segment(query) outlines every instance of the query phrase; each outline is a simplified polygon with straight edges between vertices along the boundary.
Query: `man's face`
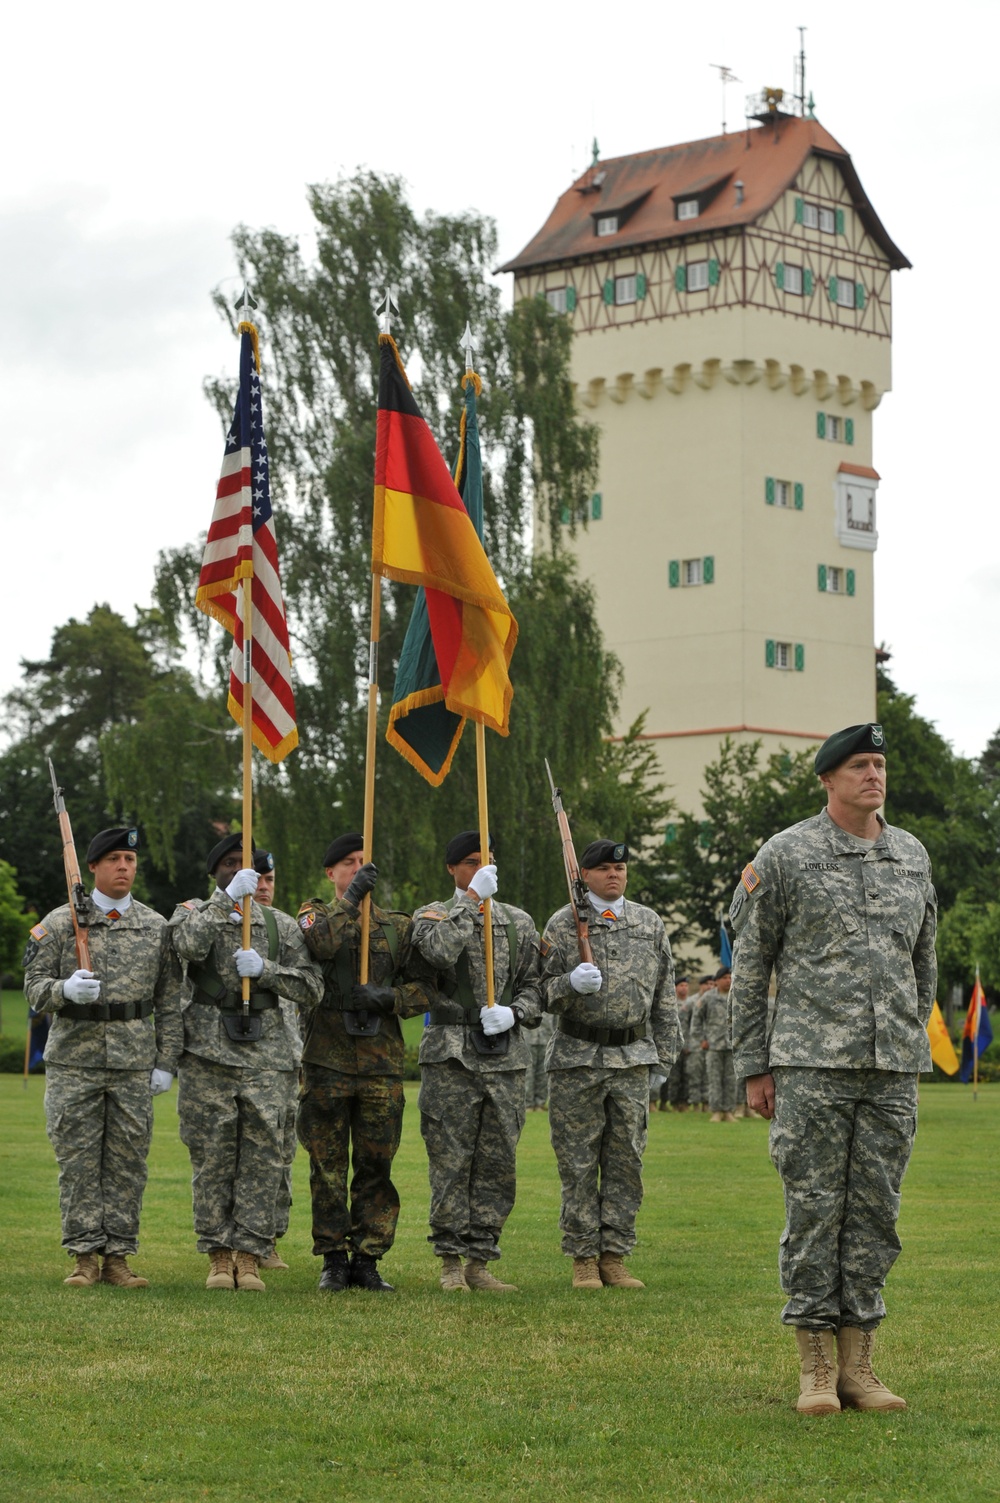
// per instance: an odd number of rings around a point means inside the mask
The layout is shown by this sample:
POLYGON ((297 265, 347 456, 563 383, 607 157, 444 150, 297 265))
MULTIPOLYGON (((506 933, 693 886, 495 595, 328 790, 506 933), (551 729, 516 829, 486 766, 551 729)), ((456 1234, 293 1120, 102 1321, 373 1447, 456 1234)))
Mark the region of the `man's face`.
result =
POLYGON ((689 992, 689 983, 686 981, 677 981, 675 988, 675 993, 678 1000, 683 1001, 687 999, 689 992))
POLYGON ((614 901, 624 893, 627 883, 627 862, 603 862, 594 867, 581 870, 581 874, 586 885, 593 894, 603 901, 614 901))
POLYGON ((861 815, 873 813, 884 805, 886 790, 886 760, 880 752, 860 752, 852 755, 832 770, 821 775, 821 781, 827 790, 829 807, 861 815))
POLYGON ((123 898, 130 893, 137 871, 137 854, 131 850, 117 850, 106 854, 97 861, 89 863, 89 870, 94 876, 96 888, 108 897, 116 899, 123 898))
POLYGON ((359 849, 342 858, 339 862, 325 868, 328 879, 333 883, 338 900, 343 899, 353 877, 364 863, 363 851, 359 849))
POLYGON ((258 885, 254 897, 257 903, 264 906, 273 906, 275 883, 275 874, 273 870, 259 875, 258 885))
POLYGON ((471 878, 484 864, 495 864, 495 857, 493 852, 489 852, 489 863, 482 863, 479 851, 470 854, 457 864, 446 866, 454 881, 456 889, 463 892, 468 890, 468 885, 471 878))
POLYGON ((224 889, 228 886, 233 877, 242 867, 242 852, 240 848, 236 848, 221 859, 214 871, 213 876, 218 886, 224 889))
POLYGON ((731 976, 727 974, 721 977, 715 982, 715 986, 721 995, 725 995, 729 992, 731 984, 731 976))

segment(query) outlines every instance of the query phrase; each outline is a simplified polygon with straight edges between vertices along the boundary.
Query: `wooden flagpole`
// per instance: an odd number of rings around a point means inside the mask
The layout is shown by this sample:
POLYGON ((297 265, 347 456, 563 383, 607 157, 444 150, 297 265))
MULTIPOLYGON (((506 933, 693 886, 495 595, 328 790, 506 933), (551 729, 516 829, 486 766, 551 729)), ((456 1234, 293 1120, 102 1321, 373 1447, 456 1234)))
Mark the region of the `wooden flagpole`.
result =
MULTIPOLYGON (((244 869, 253 868, 252 821, 253 817, 252 738, 253 693, 252 686, 252 578, 244 578, 242 582, 243 648, 242 801, 242 860, 244 869)), ((251 949, 251 920, 252 896, 248 894, 243 898, 242 917, 242 949, 251 949)), ((249 1021, 250 977, 244 975, 241 990, 245 1027, 249 1021)))
MULTIPOLYGON (((363 862, 372 860, 378 692, 378 652, 380 629, 381 575, 373 572, 372 578, 368 702, 363 829, 363 862)), ((362 901, 359 967, 359 979, 362 986, 368 982, 370 921, 371 917, 371 893, 366 893, 362 901)))
MULTIPOLYGON (((476 721, 477 784, 480 840, 480 859, 483 864, 488 863, 490 856, 490 842, 487 788, 485 726, 482 722, 476 721)), ((495 990, 492 917, 492 899, 487 897, 484 901, 484 934, 487 1006, 491 1008, 495 1005, 495 990)))

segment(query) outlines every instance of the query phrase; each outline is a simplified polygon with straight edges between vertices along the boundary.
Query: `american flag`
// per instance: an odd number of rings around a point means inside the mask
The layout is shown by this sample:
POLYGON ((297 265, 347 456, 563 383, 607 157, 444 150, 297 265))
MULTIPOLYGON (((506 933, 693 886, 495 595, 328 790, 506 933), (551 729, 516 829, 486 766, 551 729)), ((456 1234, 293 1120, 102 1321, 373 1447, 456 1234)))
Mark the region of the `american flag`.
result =
POLYGON ((203 557, 196 598, 196 606, 219 621, 233 637, 228 708, 242 727, 245 677, 242 580, 251 578, 252 737, 257 748, 276 764, 298 744, 290 669, 289 643, 269 493, 268 459, 262 416, 261 389, 256 357, 256 331, 248 324, 241 324, 240 385, 217 489, 216 503, 203 557))

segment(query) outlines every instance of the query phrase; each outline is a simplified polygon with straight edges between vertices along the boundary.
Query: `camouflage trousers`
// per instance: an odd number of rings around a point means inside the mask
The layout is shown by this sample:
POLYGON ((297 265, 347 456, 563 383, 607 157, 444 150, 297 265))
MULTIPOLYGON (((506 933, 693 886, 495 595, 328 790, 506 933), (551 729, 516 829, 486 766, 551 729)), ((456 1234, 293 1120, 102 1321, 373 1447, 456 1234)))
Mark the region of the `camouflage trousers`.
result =
POLYGON ((681 1055, 675 1061, 659 1090, 659 1100, 661 1107, 686 1103, 688 1099, 687 1095, 683 1056, 681 1055))
POLYGON ((525 1070, 471 1072, 455 1059, 422 1066, 418 1103, 421 1115, 421 1132, 427 1149, 430 1185, 430 1240, 437 1256, 452 1254, 485 1261, 500 1259, 499 1238, 514 1203, 516 1188, 516 1149, 525 1118, 525 1070))
POLYGON ((644 1065, 612 1070, 594 1066, 549 1070, 550 1098, 550 1131, 562 1187, 560 1222, 563 1253, 575 1257, 596 1257, 605 1252, 627 1255, 635 1245, 635 1222, 643 1197, 642 1159, 647 1139, 650 1066, 644 1065))
POLYGON ((707 1080, 709 1105, 712 1112, 734 1112, 737 1103, 735 1074, 733 1060, 733 1051, 729 1049, 708 1049, 707 1054, 707 1080))
POLYGON ((147 1177, 147 1159, 153 1122, 150 1070, 112 1070, 47 1064, 45 1096, 46 1127, 59 1167, 59 1192, 63 1245, 69 1254, 99 1253, 128 1255, 137 1252, 141 1204, 147 1177))
POLYGON ((299 1140, 309 1153, 312 1208, 313 1254, 320 1256, 336 1251, 357 1251, 379 1259, 393 1244, 399 1212, 399 1196, 391 1178, 391 1165, 399 1146, 404 1106, 403 1080, 387 1075, 356 1076, 306 1063, 303 1068, 297 1127, 299 1140), (348 1169, 353 1168, 348 1199, 348 1169))
POLYGON ((287 1233, 292 1202, 292 1171, 298 1144, 296 1129, 296 1121, 299 1093, 299 1075, 294 1071, 281 1072, 287 1086, 286 1112, 282 1151, 283 1169, 275 1206, 275 1238, 279 1239, 287 1233))
POLYGON ((770 1126, 770 1154, 783 1182, 787 1223, 778 1249, 781 1287, 789 1298, 781 1314, 784 1324, 815 1329, 837 1329, 841 1324, 872 1331, 886 1314, 881 1289, 901 1247, 896 1231, 902 1179, 909 1160, 916 1128, 917 1075, 868 1069, 818 1069, 774 1067, 776 1110, 770 1126))
POLYGON ((540 1109, 545 1107, 548 1099, 548 1083, 544 1063, 548 1039, 536 1043, 529 1034, 527 1038, 530 1057, 528 1066, 525 1073, 525 1104, 527 1109, 540 1109))
POLYGON ((708 1100, 707 1079, 707 1051, 693 1046, 688 1053, 682 1056, 685 1079, 685 1088, 688 1102, 693 1105, 699 1105, 708 1100))
POLYGON ((267 1069, 253 1070, 218 1064, 186 1052, 181 1057, 178 1081, 178 1109, 181 1139, 188 1148, 192 1166, 192 1199, 198 1252, 207 1252, 216 1247, 228 1247, 266 1258, 274 1241, 276 1209, 284 1172, 284 1139, 289 1097, 288 1072, 267 1069))

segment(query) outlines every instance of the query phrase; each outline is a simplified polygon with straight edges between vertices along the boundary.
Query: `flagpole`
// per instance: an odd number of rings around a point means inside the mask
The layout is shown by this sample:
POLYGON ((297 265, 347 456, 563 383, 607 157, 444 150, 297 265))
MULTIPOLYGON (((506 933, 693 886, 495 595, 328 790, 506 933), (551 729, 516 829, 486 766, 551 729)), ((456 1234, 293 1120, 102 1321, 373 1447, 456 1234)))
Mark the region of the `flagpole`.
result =
MULTIPOLYGON (((381 575, 372 573, 368 703, 363 828, 363 860, 367 863, 372 859, 378 691, 378 650, 380 635, 381 575)), ((361 984, 366 984, 368 979, 369 943, 371 908, 371 894, 366 892, 361 904, 361 923, 359 977, 361 984)))
MULTIPOLYGON (((242 584, 243 666, 242 727, 242 862, 244 870, 253 868, 253 796, 252 731, 253 709, 252 660, 252 572, 250 577, 243 577, 242 584)), ((253 330, 254 359, 259 374, 256 331, 251 321, 249 287, 245 281, 238 332, 253 330)), ((251 949, 252 895, 247 894, 242 901, 242 949, 251 949)), ((240 978, 244 1030, 249 1032, 250 976, 240 978)), ((241 434, 242 443, 249 444, 250 434, 241 434)))
MULTIPOLYGON (((478 813, 480 840, 480 858, 484 865, 489 861, 490 851, 487 787, 485 725, 480 721, 476 721, 476 742, 478 813)), ((495 989, 492 916, 492 900, 488 896, 484 901, 484 934, 487 1007, 495 1006, 495 989)))

